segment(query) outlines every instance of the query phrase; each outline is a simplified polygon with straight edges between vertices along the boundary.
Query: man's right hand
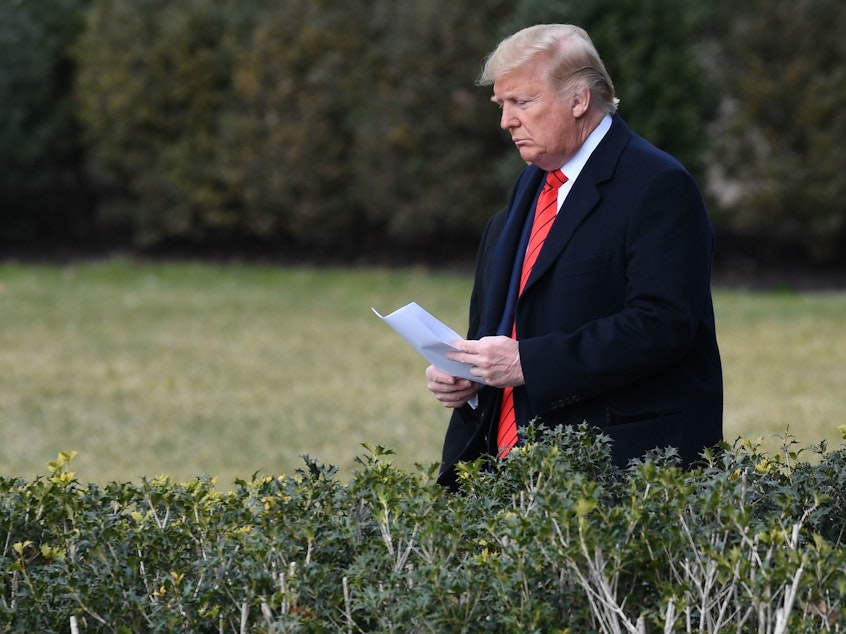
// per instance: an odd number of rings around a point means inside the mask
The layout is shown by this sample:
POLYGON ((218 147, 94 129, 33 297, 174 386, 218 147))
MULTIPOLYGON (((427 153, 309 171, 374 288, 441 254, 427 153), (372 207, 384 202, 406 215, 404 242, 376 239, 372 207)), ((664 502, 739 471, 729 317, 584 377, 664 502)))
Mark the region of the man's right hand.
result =
POLYGON ((466 379, 454 377, 430 365, 426 370, 427 386, 441 404, 449 408, 457 408, 463 406, 478 392, 482 385, 466 379))

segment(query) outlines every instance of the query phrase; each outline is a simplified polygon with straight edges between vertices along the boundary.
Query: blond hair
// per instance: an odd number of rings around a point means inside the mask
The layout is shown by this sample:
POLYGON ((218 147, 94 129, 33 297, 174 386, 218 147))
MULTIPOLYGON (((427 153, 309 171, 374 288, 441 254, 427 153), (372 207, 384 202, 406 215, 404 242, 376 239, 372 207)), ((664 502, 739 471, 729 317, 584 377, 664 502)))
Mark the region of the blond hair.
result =
POLYGON ((575 88, 587 87, 601 110, 607 113, 615 113, 619 101, 615 95, 613 83, 588 33, 578 26, 566 24, 543 24, 525 28, 502 40, 493 52, 485 59, 482 71, 477 81, 477 85, 491 85, 499 78, 543 56, 547 59, 545 70, 547 81, 562 93, 575 88))

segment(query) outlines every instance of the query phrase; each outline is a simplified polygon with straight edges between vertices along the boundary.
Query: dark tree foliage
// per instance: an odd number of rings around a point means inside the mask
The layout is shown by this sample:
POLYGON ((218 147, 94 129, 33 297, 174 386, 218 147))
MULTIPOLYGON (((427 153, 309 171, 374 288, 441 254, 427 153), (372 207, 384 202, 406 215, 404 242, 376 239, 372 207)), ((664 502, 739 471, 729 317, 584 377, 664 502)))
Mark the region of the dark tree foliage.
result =
POLYGON ((723 0, 483 1, 470 6, 444 0, 304 0, 240 2, 236 0, 52 0, 48 2, 0 0, 0 241, 14 244, 53 238, 85 244, 96 238, 125 238, 142 247, 169 244, 224 245, 258 240, 280 251, 291 245, 343 258, 407 252, 472 256, 482 223, 504 204, 522 162, 499 125, 488 89, 475 86, 482 59, 507 33, 538 22, 573 22, 588 29, 615 80, 622 118, 637 132, 680 159, 724 208, 711 207, 717 227, 778 241, 800 242, 814 259, 832 261, 846 241, 846 181, 840 177, 846 158, 839 141, 844 135, 844 13, 835 0, 753 1, 740 5, 723 0))
POLYGON ((504 198, 504 190, 483 159, 492 151, 504 149, 494 127, 495 113, 472 84, 487 41, 484 27, 496 13, 489 10, 467 10, 445 1, 406 4, 385 0, 343 3, 291 2, 269 8, 246 48, 239 54, 235 86, 241 109, 228 120, 226 143, 229 175, 244 194, 246 210, 261 232, 290 235, 301 243, 340 250, 390 250, 389 244, 421 247, 447 235, 471 233, 473 240, 484 220, 504 198), (491 126, 480 124, 483 110, 490 114, 491 126), (468 22, 475 25, 468 37, 460 25, 468 22))
POLYGON ((240 24, 228 3, 197 0, 175 3, 164 0, 134 0, 129 2, 95 1, 88 16, 87 27, 76 49, 80 68, 77 80, 77 94, 87 134, 91 174, 102 195, 101 220, 106 226, 124 228, 142 245, 172 238, 200 240, 234 229, 230 210, 238 204, 238 193, 226 187, 217 163, 221 115, 232 99, 232 60, 227 45, 240 24))
POLYGON ((720 142, 716 159, 721 167, 728 212, 719 219, 728 226, 781 243, 801 242, 810 257, 823 262, 841 258, 846 241, 846 154, 843 141, 846 135, 846 12, 840 0, 753 0, 740 4, 722 0, 718 4, 720 48, 716 66, 725 96, 723 117, 717 138, 720 142))
POLYGON ((58 238, 65 240, 85 237, 91 228, 85 209, 89 203, 85 195, 79 163, 81 147, 69 94, 74 69, 66 50, 80 30, 83 9, 88 3, 84 0, 55 0, 49 3, 0 0, 0 242, 11 245, 58 238))
POLYGON ((245 232, 264 238, 288 237, 317 249, 337 245, 346 236, 353 238, 361 226, 361 212, 349 202, 352 183, 349 171, 353 123, 350 88, 368 42, 368 33, 356 27, 353 18, 366 10, 362 2, 333 3, 296 0, 283 3, 267 3, 249 36, 234 49, 233 100, 224 116, 218 145, 227 187, 240 196, 240 225, 245 232))
POLYGON ((506 2, 489 2, 470 7, 447 0, 426 2, 404 3, 385 1, 375 4, 369 20, 379 43, 368 51, 367 68, 376 70, 362 76, 358 102, 359 124, 356 128, 352 168, 356 183, 355 194, 368 219, 387 239, 412 244, 435 244, 445 236, 454 236, 472 256, 473 244, 484 221, 505 203, 513 174, 503 181, 496 168, 499 161, 515 152, 498 129, 499 112, 490 102, 490 89, 475 87, 482 59, 495 41, 494 27, 506 13, 506 2))
POLYGON ((91 172, 103 194, 103 221, 126 226, 143 245, 175 238, 201 242, 234 235, 344 252, 422 246, 447 236, 476 237, 482 222, 505 200, 506 190, 487 159, 506 148, 495 127, 496 112, 473 85, 481 58, 492 39, 490 26, 505 12, 503 1, 469 11, 444 0, 410 3, 297 1, 242 4, 199 0, 176 4, 153 0, 120 2, 96 1, 78 49, 80 64, 78 94, 90 144, 91 172))

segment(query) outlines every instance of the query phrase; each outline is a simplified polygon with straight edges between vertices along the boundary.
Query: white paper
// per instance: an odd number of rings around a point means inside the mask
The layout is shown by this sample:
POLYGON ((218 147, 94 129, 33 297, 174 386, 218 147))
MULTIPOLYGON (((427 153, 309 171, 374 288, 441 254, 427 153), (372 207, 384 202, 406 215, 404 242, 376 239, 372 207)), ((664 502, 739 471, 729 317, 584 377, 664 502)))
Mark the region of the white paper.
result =
POLYGON ((376 315, 380 317, 435 367, 453 376, 468 379, 475 382, 485 384, 484 378, 470 374, 471 366, 447 358, 447 352, 460 351, 449 343, 464 338, 426 311, 416 303, 412 302, 383 317, 375 308, 371 308, 376 315))

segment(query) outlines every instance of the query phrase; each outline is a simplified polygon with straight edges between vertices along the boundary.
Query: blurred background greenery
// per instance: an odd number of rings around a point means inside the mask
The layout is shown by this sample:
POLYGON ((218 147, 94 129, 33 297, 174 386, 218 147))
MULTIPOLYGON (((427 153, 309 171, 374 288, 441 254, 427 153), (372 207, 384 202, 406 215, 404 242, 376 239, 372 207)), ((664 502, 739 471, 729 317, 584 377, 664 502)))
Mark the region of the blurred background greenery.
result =
POLYGON ((8 251, 55 249, 244 250, 279 257, 333 257, 340 262, 454 257, 471 253, 484 220, 503 205, 520 164, 485 90, 473 85, 483 57, 505 35, 533 22, 564 21, 583 25, 592 35, 617 85, 622 115, 634 130, 681 159, 703 184, 719 234, 717 264, 746 270, 783 264, 843 262, 846 237, 846 80, 846 14, 839 0, 590 0, 480 0, 471 6, 449 0, 284 0, 184 0, 0 0, 0 245, 8 251))

